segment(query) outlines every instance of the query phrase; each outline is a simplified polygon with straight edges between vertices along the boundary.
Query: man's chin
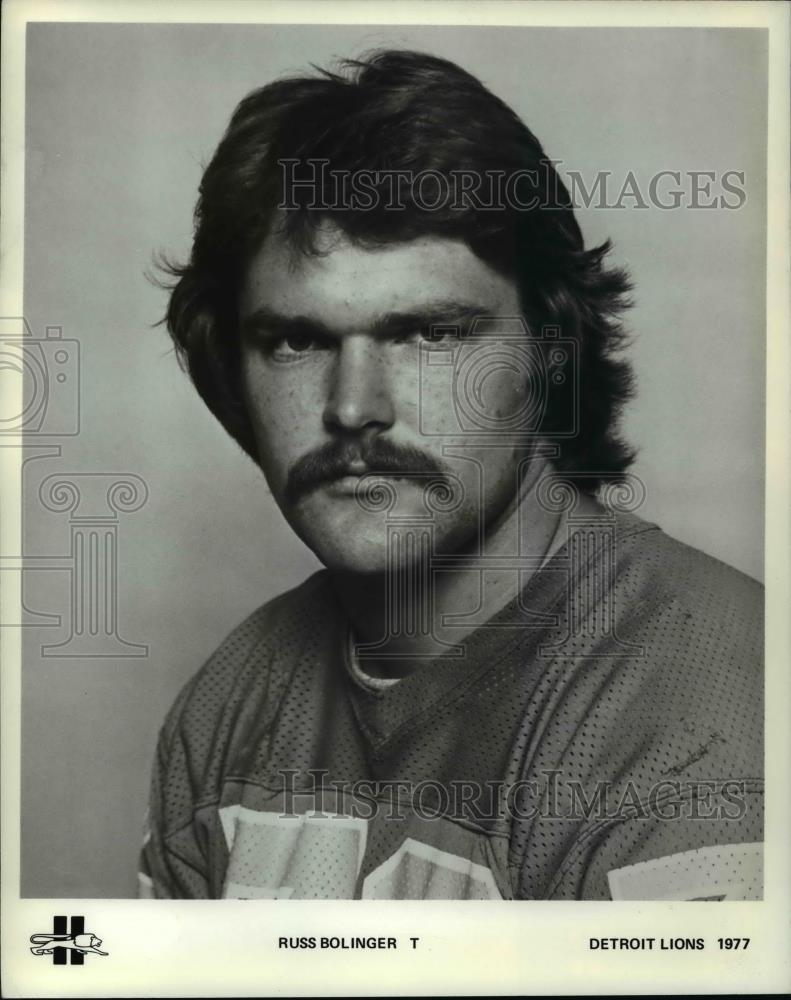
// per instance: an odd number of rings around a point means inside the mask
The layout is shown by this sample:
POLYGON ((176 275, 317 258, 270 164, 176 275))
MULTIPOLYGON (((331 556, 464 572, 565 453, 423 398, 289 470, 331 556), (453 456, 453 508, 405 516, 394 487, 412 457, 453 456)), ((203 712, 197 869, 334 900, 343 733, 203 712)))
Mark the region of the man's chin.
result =
POLYGON ((388 571, 392 572, 392 567, 388 570, 388 562, 385 554, 380 551, 371 551, 367 552, 346 550, 342 552, 335 550, 328 552, 319 552, 313 549, 322 564, 334 573, 346 576, 353 576, 379 578, 386 576, 388 571))
POLYGON ((314 530, 300 532, 302 539, 326 567, 336 572, 363 575, 380 576, 390 572, 396 572, 429 557, 429 553, 425 545, 404 544, 404 539, 388 538, 386 527, 382 524, 381 531, 370 530, 364 531, 360 527, 343 532, 324 532, 319 534, 314 530))
POLYGON ((378 575, 417 565, 430 559, 432 553, 455 548, 460 539, 470 533, 468 518, 439 518, 427 520, 420 493, 415 490, 403 489, 400 496, 399 517, 393 517, 392 509, 365 509, 356 497, 342 493, 347 484, 341 483, 336 497, 328 490, 318 489, 303 497, 286 515, 292 528, 323 564, 332 570, 358 574, 378 575))
POLYGON ((316 539, 315 534, 307 535, 302 534, 302 539, 324 566, 333 571, 358 575, 370 575, 377 576, 387 573, 388 561, 386 540, 367 540, 359 538, 333 537, 323 536, 316 539))

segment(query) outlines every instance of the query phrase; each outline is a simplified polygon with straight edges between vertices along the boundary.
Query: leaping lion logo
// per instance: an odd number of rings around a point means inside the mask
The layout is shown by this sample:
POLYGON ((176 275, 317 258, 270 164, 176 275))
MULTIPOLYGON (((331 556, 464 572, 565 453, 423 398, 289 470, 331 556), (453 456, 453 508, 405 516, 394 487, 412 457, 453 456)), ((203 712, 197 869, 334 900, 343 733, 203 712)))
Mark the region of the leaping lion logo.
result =
POLYGON ((103 940, 90 933, 81 933, 73 935, 35 934, 30 936, 30 942, 35 946, 30 949, 33 955, 52 954, 56 948, 65 948, 83 954, 91 953, 105 956, 110 953, 98 949, 103 940))

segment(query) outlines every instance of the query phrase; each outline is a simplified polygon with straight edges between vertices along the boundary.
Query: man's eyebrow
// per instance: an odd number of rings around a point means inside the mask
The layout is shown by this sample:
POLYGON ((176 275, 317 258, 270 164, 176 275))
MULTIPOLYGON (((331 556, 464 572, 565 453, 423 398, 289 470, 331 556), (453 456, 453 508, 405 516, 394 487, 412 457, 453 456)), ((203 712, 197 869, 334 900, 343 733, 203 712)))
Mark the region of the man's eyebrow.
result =
MULTIPOLYGON (((452 300, 443 300, 417 305, 407 310, 389 312, 375 318, 370 327, 371 334, 378 337, 384 337, 436 325, 461 326, 479 317, 492 317, 491 307, 481 304, 452 300)), ((297 333, 324 338, 336 337, 339 333, 320 320, 309 316, 283 314, 263 305, 252 312, 241 321, 242 336, 252 337, 265 330, 269 335, 286 336, 297 333)))
POLYGON ((307 334, 324 338, 332 336, 332 330, 325 324, 318 320, 306 316, 281 314, 267 307, 259 307, 241 320, 241 333, 244 338, 252 338, 264 331, 274 336, 286 336, 298 333, 303 335, 307 334))
POLYGON ((420 305, 410 310, 390 312, 378 318, 373 324, 372 333, 378 336, 385 337, 433 326, 462 326, 471 322, 476 318, 490 316, 492 312, 491 308, 481 304, 451 300, 445 300, 420 305))

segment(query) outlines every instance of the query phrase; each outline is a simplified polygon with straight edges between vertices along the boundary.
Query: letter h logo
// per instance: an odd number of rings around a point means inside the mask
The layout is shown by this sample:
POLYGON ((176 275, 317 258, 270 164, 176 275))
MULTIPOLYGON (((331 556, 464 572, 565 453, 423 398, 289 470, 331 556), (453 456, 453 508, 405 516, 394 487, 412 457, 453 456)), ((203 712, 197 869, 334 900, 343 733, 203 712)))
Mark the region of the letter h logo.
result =
POLYGON ((52 954, 54 965, 65 965, 69 963, 76 965, 84 965, 84 955, 89 953, 105 956, 109 953, 99 950, 103 941, 94 934, 85 932, 83 916, 73 916, 69 918, 61 915, 53 916, 53 932, 49 934, 35 934, 30 937, 32 955, 52 954))
MULTIPOLYGON (((74 916, 70 917, 57 915, 53 918, 53 937, 58 938, 62 935, 67 938, 72 938, 79 934, 84 933, 84 916, 74 916)), ((80 965, 84 964, 84 956, 81 952, 63 947, 55 947, 52 953, 54 965, 63 965, 68 963, 80 965)))

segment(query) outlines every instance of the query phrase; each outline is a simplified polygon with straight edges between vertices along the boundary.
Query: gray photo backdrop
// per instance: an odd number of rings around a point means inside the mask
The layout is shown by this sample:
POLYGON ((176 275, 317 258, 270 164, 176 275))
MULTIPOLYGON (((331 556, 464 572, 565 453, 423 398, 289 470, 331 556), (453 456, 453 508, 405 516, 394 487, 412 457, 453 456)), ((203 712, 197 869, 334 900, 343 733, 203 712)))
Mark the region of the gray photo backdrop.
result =
POLYGON ((37 561, 25 577, 28 620, 23 658, 22 895, 36 897, 123 897, 135 894, 134 874, 155 739, 164 714, 179 689, 232 627, 263 601, 304 578, 319 565, 282 521, 257 470, 216 424, 178 368, 160 320, 166 297, 143 278, 156 249, 185 257, 200 173, 241 96, 278 76, 384 45, 417 48, 458 61, 514 107, 553 157, 591 182, 598 171, 611 171, 616 193, 630 169, 644 184, 659 170, 744 171, 747 200, 739 210, 582 209, 579 217, 589 245, 611 235, 615 261, 629 266, 636 284, 636 305, 629 318, 640 395, 626 415, 625 431, 641 450, 635 470, 649 489, 642 515, 680 538, 758 578, 763 574, 763 523, 767 33, 761 30, 127 25, 33 24, 27 35, 25 316, 36 339, 60 326, 62 345, 48 343, 39 352, 57 394, 40 437, 30 439, 25 470, 25 553, 37 561), (81 645, 70 640, 73 592, 80 585, 96 587, 104 634, 81 645), (56 385, 55 350, 71 374, 56 385), (79 407, 79 434, 66 432, 79 407))

